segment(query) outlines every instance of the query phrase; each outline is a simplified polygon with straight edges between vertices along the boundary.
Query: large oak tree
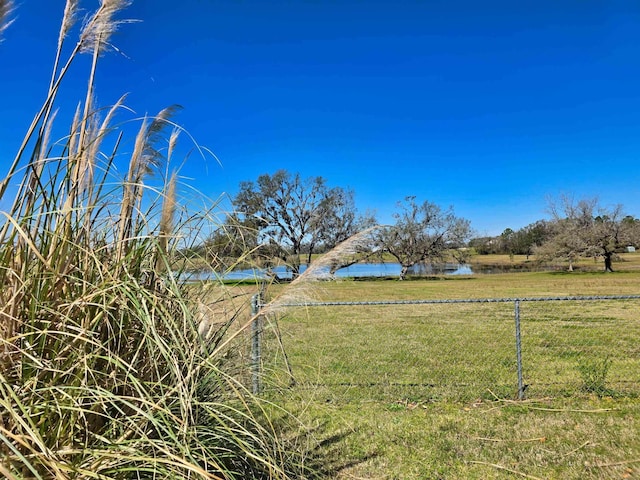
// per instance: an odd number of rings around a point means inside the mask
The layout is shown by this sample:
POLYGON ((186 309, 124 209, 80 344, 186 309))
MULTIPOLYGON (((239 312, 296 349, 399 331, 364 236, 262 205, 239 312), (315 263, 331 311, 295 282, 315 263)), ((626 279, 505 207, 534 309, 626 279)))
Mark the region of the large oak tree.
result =
POLYGON ((292 174, 284 169, 271 174, 260 175, 257 181, 245 181, 240 184, 239 192, 233 200, 234 208, 241 219, 252 219, 258 231, 258 239, 262 245, 285 261, 296 277, 300 272, 300 255, 306 253, 308 264, 314 252, 330 248, 374 222, 372 216, 361 217, 357 215, 352 192, 339 187, 330 188, 323 177, 302 178, 299 173, 292 174))
POLYGON ((443 260, 448 250, 462 247, 471 234, 470 221, 455 216, 451 207, 445 211, 440 207, 427 201, 417 204, 415 196, 409 196, 402 202, 398 202, 398 211, 394 215, 396 223, 381 231, 379 235, 379 241, 383 250, 395 258, 401 265, 400 280, 405 279, 409 269, 416 264, 443 260))

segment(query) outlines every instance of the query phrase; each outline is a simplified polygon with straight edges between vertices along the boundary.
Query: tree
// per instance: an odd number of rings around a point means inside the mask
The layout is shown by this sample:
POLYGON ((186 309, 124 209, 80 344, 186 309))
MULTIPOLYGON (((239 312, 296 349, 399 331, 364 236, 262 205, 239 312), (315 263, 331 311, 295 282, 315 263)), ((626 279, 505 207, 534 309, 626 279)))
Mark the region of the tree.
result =
MULTIPOLYGON (((318 230, 318 246, 316 252, 327 252, 358 233, 375 226, 377 222, 374 214, 368 211, 363 215, 358 215, 355 206, 353 191, 348 190, 336 189, 332 195, 321 206, 320 223, 318 230)), ((373 242, 363 242, 358 244, 356 250, 349 255, 335 257, 335 261, 331 263, 329 272, 332 276, 338 270, 354 264, 374 253, 373 242)))
POLYGON ((503 232, 500 237, 501 250, 509 254, 512 261, 514 254, 515 256, 517 243, 516 242, 516 232, 510 228, 506 228, 503 232))
POLYGON ((226 269, 231 268, 239 262, 249 256, 255 256, 259 249, 258 238, 258 230, 257 223, 253 217, 245 218, 241 218, 235 213, 231 213, 226 218, 224 223, 214 230, 204 244, 204 253, 207 259, 212 265, 216 265, 226 269))
POLYGON ((469 241, 469 246, 473 248, 480 255, 494 254, 525 255, 529 256, 540 246, 547 241, 551 234, 551 222, 544 220, 539 220, 520 229, 515 231, 510 228, 506 228, 501 235, 492 237, 480 237, 474 238, 469 241))
POLYGON ((527 255, 527 258, 534 253, 535 249, 545 243, 549 238, 551 234, 551 228, 548 221, 540 220, 524 227, 516 232, 516 253, 527 255))
POLYGON ((272 249, 273 253, 286 262, 291 269, 294 277, 300 274, 300 257, 302 253, 307 253, 307 262, 311 261, 312 254, 322 248, 328 248, 352 234, 366 222, 357 216, 352 193, 339 187, 329 188, 324 178, 320 177, 301 178, 300 173, 292 174, 285 170, 279 170, 272 175, 266 174, 260 176, 255 183, 250 181, 242 182, 233 203, 238 215, 244 219, 253 219, 258 232, 258 241, 272 249))
POLYGON ((566 258, 569 262, 569 270, 572 271, 574 262, 581 257, 603 258, 605 272, 613 272, 612 265, 614 255, 628 245, 632 245, 637 238, 637 223, 632 217, 624 216, 622 206, 618 205, 611 208, 602 207, 595 198, 583 199, 576 202, 570 197, 562 196, 559 204, 552 202, 550 206, 550 211, 553 217, 552 226, 553 235, 535 252, 544 258, 566 258))
POLYGON ((478 237, 474 238, 469 241, 469 247, 474 249, 477 254, 482 255, 487 255, 492 254, 499 253, 499 243, 496 237, 492 237, 487 236, 483 237, 478 237))
POLYGON ((461 247, 468 238, 471 232, 469 221, 455 216, 451 208, 445 211, 438 206, 427 201, 421 204, 416 203, 415 196, 407 196, 404 201, 398 203, 399 212, 394 214, 395 224, 381 231, 379 235, 379 241, 383 250, 393 256, 401 264, 400 280, 404 280, 409 269, 415 265, 427 261, 442 260, 448 249, 461 247))
POLYGON ((334 189, 332 193, 321 206, 320 216, 321 222, 318 229, 318 237, 319 245, 324 251, 329 250, 344 241, 361 231, 373 226, 377 223, 374 213, 367 212, 363 215, 358 215, 354 200, 354 195, 352 190, 334 189))

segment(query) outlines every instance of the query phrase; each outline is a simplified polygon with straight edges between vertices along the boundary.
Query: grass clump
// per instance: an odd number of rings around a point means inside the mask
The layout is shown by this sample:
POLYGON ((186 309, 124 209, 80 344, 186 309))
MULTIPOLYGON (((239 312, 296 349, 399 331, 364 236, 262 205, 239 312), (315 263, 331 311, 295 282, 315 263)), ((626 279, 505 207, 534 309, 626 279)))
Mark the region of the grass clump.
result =
MULTIPOLYGON (((198 302, 169 267, 185 226, 176 220, 176 174, 166 174, 149 189, 150 174, 166 172, 179 135, 170 119, 176 108, 167 108, 154 117, 143 120, 131 148, 124 147, 126 132, 113 127, 113 118, 123 106, 124 98, 105 111, 94 106, 94 78, 100 56, 110 47, 110 36, 122 20, 117 19, 129 1, 105 0, 86 18, 72 52, 63 59, 63 45, 73 30, 79 2, 67 0, 46 99, 33 119, 0 187, 0 201, 11 206, 0 214, 0 472, 6 479, 85 478, 115 479, 136 478, 300 478, 306 476, 303 457, 286 445, 258 399, 250 395, 235 372, 231 342, 222 340, 227 327, 243 313, 239 309, 227 314, 211 334, 198 333, 198 302), (57 92, 75 58, 86 53, 92 57, 86 91, 62 142, 52 142, 57 92), (126 178, 117 181, 115 164, 127 161, 126 178)), ((10 3, 0 2, 0 18, 6 18, 10 3)))
POLYGON ((607 386, 607 378, 612 362, 611 357, 607 356, 605 358, 599 359, 585 358, 580 361, 576 367, 582 379, 582 389, 586 392, 602 396, 612 394, 611 390, 607 386))

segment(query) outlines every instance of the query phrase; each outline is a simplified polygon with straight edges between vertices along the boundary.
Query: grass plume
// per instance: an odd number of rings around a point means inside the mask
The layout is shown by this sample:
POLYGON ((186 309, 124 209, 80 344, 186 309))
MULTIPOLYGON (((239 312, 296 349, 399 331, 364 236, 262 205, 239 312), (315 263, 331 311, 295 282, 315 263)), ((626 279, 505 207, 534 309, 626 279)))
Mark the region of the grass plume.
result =
POLYGON ((328 252, 317 259, 279 295, 266 305, 262 313, 267 314, 277 311, 292 303, 303 303, 310 300, 314 288, 310 288, 313 283, 318 281, 332 279, 332 272, 338 269, 343 265, 353 263, 353 257, 360 254, 364 251, 370 251, 374 246, 373 235, 379 230, 386 227, 380 225, 376 225, 362 231, 342 242, 328 252))
POLYGON ((118 30, 121 25, 132 22, 132 20, 125 20, 117 19, 118 14, 124 10, 131 4, 131 0, 100 0, 100 7, 86 21, 83 27, 80 37, 80 51, 83 53, 90 53, 97 52, 101 54, 114 47, 110 42, 112 35, 118 30))

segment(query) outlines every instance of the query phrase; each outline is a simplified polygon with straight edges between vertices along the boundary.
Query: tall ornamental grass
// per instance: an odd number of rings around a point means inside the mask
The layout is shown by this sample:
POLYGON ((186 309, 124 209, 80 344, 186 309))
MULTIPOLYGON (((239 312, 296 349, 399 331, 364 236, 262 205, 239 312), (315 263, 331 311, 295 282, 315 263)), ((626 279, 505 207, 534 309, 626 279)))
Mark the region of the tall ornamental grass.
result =
MULTIPOLYGON (((125 107, 123 98, 106 110, 94 104, 94 81, 101 55, 110 47, 111 34, 123 21, 118 19, 128 1, 105 0, 78 25, 78 1, 67 0, 45 99, 14 156, 0 162, 9 168, 0 184, 0 205, 7 205, 0 218, 0 475, 9 479, 187 479, 304 478, 303 456, 285 445, 260 404, 227 369, 232 362, 222 330, 206 336, 198 335, 197 302, 189 298, 189 287, 180 283, 171 267, 180 236, 189 229, 176 220, 176 174, 162 174, 175 151, 178 132, 171 121, 172 107, 143 120, 133 140, 114 124, 114 116, 125 107), (75 60, 84 53, 91 57, 85 92, 61 142, 51 140, 61 127, 55 123, 57 94, 75 60), (165 181, 149 189, 149 176, 155 172, 165 181), (115 168, 126 159, 127 169, 119 175, 115 168), (69 43, 68 39, 77 30, 80 36, 69 43)), ((13 16, 10 2, 0 0, 0 19, 5 27, 13 16)), ((224 329, 237 315, 233 314, 221 324, 224 329)))

